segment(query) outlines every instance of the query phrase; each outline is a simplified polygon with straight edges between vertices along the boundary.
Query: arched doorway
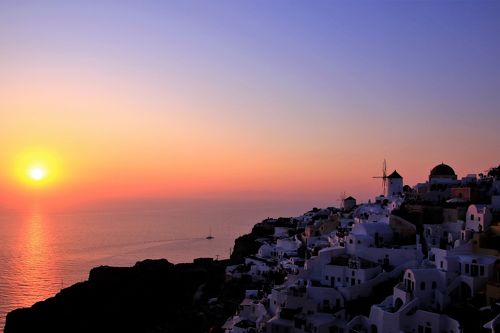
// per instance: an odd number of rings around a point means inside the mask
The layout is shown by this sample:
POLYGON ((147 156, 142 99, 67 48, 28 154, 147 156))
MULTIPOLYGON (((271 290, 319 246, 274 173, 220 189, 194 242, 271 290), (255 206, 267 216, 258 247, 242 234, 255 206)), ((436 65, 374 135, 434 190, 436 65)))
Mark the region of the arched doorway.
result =
POLYGON ((394 310, 397 311, 403 306, 403 302, 401 298, 397 297, 394 303, 394 310))

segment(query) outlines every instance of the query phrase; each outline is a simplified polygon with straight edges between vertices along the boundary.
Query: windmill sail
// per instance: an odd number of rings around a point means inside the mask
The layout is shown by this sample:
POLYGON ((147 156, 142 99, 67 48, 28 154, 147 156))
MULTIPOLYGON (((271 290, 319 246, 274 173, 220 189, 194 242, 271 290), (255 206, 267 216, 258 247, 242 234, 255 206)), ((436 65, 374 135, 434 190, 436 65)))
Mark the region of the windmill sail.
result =
POLYGON ((387 166, 386 161, 384 158, 382 169, 382 175, 380 176, 373 176, 373 178, 378 178, 382 180, 383 195, 385 196, 386 195, 387 183, 387 166))

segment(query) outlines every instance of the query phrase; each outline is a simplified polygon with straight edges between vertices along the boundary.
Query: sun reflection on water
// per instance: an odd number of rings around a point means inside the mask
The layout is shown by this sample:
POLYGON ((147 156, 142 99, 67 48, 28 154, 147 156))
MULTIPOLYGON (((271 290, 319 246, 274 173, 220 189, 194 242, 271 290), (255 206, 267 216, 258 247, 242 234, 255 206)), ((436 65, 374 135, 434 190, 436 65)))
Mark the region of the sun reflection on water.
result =
POLYGON ((45 298, 58 291, 57 274, 53 258, 53 250, 50 239, 51 235, 51 231, 48 224, 44 223, 44 216, 42 211, 38 209, 34 209, 31 214, 26 217, 21 227, 21 231, 18 235, 17 250, 18 256, 14 264, 17 277, 13 282, 17 286, 11 286, 18 289, 12 301, 17 306, 30 306, 36 302, 45 298))
POLYGON ((24 212, 0 215, 0 332, 5 322, 5 317, 8 312, 20 307, 28 307, 39 301, 52 297, 63 287, 68 287, 74 283, 87 279, 89 270, 93 267, 101 265, 130 266, 141 260, 148 258, 166 258, 173 262, 188 262, 197 257, 205 256, 228 255, 229 248, 233 246, 236 237, 248 231, 260 216, 272 216, 276 208, 267 204, 249 208, 246 204, 239 207, 234 207, 224 202, 216 205, 188 201, 182 206, 178 203, 159 209, 155 209, 123 210, 116 211, 112 206, 101 211, 59 213, 49 212, 41 206, 30 207, 24 212), (205 240, 208 230, 207 221, 211 221, 216 242, 205 240))

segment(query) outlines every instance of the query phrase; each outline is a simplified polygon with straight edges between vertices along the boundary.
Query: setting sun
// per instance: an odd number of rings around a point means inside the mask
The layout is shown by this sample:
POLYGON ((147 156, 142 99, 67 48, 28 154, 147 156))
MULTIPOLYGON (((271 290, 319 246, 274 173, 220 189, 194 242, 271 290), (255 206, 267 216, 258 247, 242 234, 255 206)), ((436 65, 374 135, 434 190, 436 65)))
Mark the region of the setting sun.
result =
POLYGON ((43 147, 27 148, 19 152, 14 160, 13 171, 17 180, 31 188, 34 186, 37 188, 43 185, 43 187, 53 187, 53 185, 60 182, 62 175, 61 160, 58 154, 49 148, 43 147))
POLYGON ((33 167, 29 169, 29 174, 30 178, 36 181, 39 181, 46 177, 46 173, 47 173, 45 169, 41 167, 33 167))

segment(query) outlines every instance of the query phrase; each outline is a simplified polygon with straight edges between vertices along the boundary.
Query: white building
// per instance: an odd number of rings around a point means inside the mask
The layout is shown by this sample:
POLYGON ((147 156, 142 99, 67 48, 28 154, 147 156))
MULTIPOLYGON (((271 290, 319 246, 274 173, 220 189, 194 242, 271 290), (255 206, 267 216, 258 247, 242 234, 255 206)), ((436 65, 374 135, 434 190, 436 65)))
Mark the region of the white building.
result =
POLYGON ((468 207, 466 215, 466 224, 465 228, 473 230, 477 232, 481 232, 486 230, 490 226, 492 219, 492 215, 487 205, 479 205, 473 204, 468 207))
POLYGON ((403 190, 403 179, 401 175, 395 170, 394 171, 394 172, 390 174, 387 178, 388 184, 387 195, 389 198, 398 196, 402 196, 403 190))
POLYGON ((377 275, 382 272, 381 265, 359 258, 352 257, 347 255, 333 257, 329 264, 323 265, 322 276, 320 282, 323 286, 340 287, 345 287, 363 284, 377 275))
POLYGON ((342 209, 346 211, 349 211, 353 209, 356 205, 356 199, 351 196, 348 197, 342 200, 342 209))

